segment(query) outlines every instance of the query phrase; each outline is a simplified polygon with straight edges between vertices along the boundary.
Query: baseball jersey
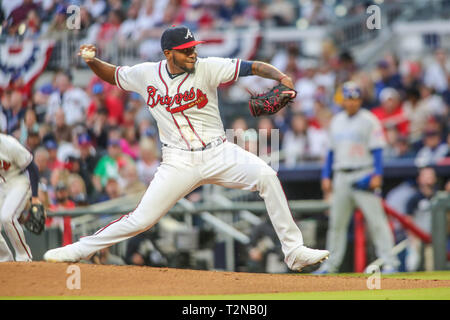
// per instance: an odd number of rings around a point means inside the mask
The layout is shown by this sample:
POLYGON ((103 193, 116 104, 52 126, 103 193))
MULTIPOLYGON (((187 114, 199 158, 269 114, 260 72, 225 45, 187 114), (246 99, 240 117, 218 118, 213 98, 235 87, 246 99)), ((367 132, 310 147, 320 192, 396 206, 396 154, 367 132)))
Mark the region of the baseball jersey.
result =
POLYGON ((225 136, 223 125, 219 112, 217 88, 220 84, 237 81, 240 67, 240 59, 234 59, 210 57, 208 58, 198 58, 195 67, 195 73, 184 73, 171 79, 167 70, 167 61, 141 63, 131 67, 125 66, 116 67, 115 78, 117 86, 124 90, 133 91, 141 95, 146 102, 152 115, 157 123, 161 142, 176 147, 184 149, 199 148, 203 147, 216 138, 225 136))
POLYGON ((18 140, 11 136, 0 133, 0 184, 4 183, 10 180, 14 177, 22 173, 27 167, 33 159, 32 155, 18 140))
POLYGON ((370 150, 382 148, 385 146, 385 140, 383 130, 379 121, 369 110, 361 109, 351 117, 344 111, 339 112, 332 120, 330 126, 330 148, 334 153, 333 170, 346 169, 355 169, 369 167, 373 165, 373 157, 370 150))

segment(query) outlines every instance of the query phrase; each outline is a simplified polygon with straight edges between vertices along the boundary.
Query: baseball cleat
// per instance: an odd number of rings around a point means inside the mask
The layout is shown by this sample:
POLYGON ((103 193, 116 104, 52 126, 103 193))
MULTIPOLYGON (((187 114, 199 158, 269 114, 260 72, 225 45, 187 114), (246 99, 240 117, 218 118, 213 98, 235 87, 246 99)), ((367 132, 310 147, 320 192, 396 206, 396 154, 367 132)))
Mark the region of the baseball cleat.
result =
POLYGON ((296 259, 293 264, 291 268, 292 270, 299 271, 308 266, 312 266, 321 263, 327 259, 328 259, 329 255, 330 254, 328 250, 322 250, 312 249, 305 246, 301 246, 297 254, 296 259))
POLYGON ((80 260, 70 248, 69 246, 64 246, 66 247, 62 247, 49 250, 44 254, 44 260, 48 262, 77 262, 80 260))

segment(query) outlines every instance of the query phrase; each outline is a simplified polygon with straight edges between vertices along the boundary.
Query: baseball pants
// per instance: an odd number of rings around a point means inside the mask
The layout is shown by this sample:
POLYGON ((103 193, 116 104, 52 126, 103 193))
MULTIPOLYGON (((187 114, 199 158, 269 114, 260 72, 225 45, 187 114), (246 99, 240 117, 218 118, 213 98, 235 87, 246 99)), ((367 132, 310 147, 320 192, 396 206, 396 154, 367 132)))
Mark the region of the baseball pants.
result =
POLYGON ((188 151, 167 147, 162 148, 163 160, 148 188, 135 210, 123 216, 97 231, 94 235, 83 237, 71 246, 79 257, 86 259, 93 255, 96 251, 132 237, 152 227, 175 205, 177 201, 202 185, 207 184, 214 184, 226 187, 252 191, 257 191, 264 200, 268 213, 277 235, 280 240, 287 265, 291 266, 295 260, 295 254, 298 248, 303 245, 303 238, 300 230, 293 219, 282 187, 275 171, 262 160, 253 154, 232 143, 226 141, 222 144, 210 149, 202 151, 188 151))
MULTIPOLYGON (((0 184, 0 230, 3 229, 15 251, 15 261, 31 261, 32 259, 31 251, 26 242, 23 230, 18 220, 31 196, 31 189, 28 177, 24 175, 20 175, 9 180, 4 184, 0 184)), ((0 232, 0 262, 10 261, 14 261, 14 257, 0 232)))
POLYGON ((327 237, 327 248, 330 252, 330 256, 328 260, 325 264, 331 272, 337 272, 341 264, 346 251, 348 227, 354 211, 356 207, 360 208, 364 216, 367 223, 370 235, 375 247, 377 257, 382 258, 385 263, 397 268, 399 263, 397 257, 390 252, 394 245, 394 241, 380 197, 369 191, 355 190, 351 185, 374 170, 365 170, 347 173, 341 172, 336 172, 333 181, 333 194, 332 196, 327 237))

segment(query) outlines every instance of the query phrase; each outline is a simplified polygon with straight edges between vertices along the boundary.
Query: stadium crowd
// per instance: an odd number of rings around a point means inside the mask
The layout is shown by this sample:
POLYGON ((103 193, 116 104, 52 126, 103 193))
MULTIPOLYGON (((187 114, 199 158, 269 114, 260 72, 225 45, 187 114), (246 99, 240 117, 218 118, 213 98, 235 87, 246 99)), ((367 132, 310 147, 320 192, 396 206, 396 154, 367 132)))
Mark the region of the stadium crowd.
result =
MULTIPOLYGON (((32 37, 47 35, 55 36, 60 32, 65 30, 67 13, 73 13, 69 6, 78 6, 80 10, 81 29, 86 29, 96 42, 105 41, 114 36, 137 40, 145 39, 156 28, 171 24, 184 24, 194 31, 201 29, 238 27, 247 27, 253 24, 263 24, 267 26, 293 26, 301 19, 307 21, 308 25, 325 25, 340 17, 363 13, 371 1, 361 1, 345 2, 341 0, 302 0, 298 1, 288 0, 278 0, 274 1, 258 0, 130 0, 123 1, 112 0, 13 0, 2 2, 0 16, 4 33, 11 35, 24 33, 18 30, 23 23, 26 28, 25 36, 32 37)), ((386 2, 396 2, 396 0, 386 0, 386 2)))
MULTIPOLYGON (((41 199, 53 210, 72 208, 104 201, 144 190, 153 178, 160 161, 158 131, 144 101, 138 94, 125 92, 93 76, 87 86, 82 88, 75 85, 70 70, 56 70, 50 82, 37 87, 24 89, 18 80, 0 92, 0 130, 14 136, 33 153, 41 178, 41 199)), ((340 87, 345 81, 353 80, 362 87, 365 108, 370 110, 380 119, 385 131, 387 146, 383 154, 386 160, 411 158, 420 167, 438 164, 450 165, 449 107, 450 103, 450 63, 446 49, 437 48, 429 59, 410 60, 388 53, 372 67, 366 68, 357 64, 350 52, 341 52, 330 42, 324 42, 321 56, 314 60, 304 58, 295 44, 281 49, 272 57, 262 57, 293 78, 299 95, 294 104, 272 117, 259 118, 253 130, 250 118, 238 117, 224 127, 242 131, 247 148, 251 149, 257 138, 256 130, 266 129, 270 148, 270 129, 279 129, 283 166, 292 167, 305 162, 322 162, 328 148, 327 129, 331 119, 340 109, 342 98, 340 87)), ((117 1, 87 0, 70 2, 81 5, 81 22, 89 43, 96 43, 100 47, 114 37, 138 40, 146 39, 157 28, 172 24, 184 24, 195 30, 203 28, 233 26, 244 27, 250 24, 270 21, 275 26, 294 25, 299 17, 307 18, 311 24, 323 24, 334 20, 333 12, 321 0, 301 1, 295 5, 289 0, 276 0, 271 5, 261 0, 238 1, 190 0, 147 0, 117 1)), ((56 36, 65 29, 67 2, 50 0, 39 2, 25 1, 2 1, 3 35, 12 36, 22 33, 24 37, 56 36)), ((450 183, 443 181, 438 185, 436 177, 430 171, 423 173, 405 205, 410 214, 418 208, 419 199, 429 199, 440 187, 450 192, 450 183)), ((249 77, 240 79, 235 86, 222 88, 224 100, 237 101, 249 95, 245 91, 259 91, 272 85, 271 81, 257 80, 249 77)), ((64 244, 71 243, 70 221, 70 217, 48 219, 47 224, 64 226, 64 244)), ((351 12, 360 10, 356 6, 351 12)))

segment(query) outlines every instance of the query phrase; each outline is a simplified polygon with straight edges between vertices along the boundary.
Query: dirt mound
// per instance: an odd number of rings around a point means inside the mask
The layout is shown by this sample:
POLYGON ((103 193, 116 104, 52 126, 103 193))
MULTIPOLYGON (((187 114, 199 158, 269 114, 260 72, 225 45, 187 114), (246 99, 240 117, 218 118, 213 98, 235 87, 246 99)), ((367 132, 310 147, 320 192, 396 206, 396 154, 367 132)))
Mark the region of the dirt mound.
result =
MULTIPOLYGON (((85 264, 51 263, 42 262, 22 263, 0 263, 0 296, 132 296, 149 295, 156 296, 237 294, 256 293, 302 292, 321 291, 367 290, 367 278, 341 277, 327 277, 292 274, 259 274, 192 270, 127 266, 112 266, 85 264), (69 289, 67 285, 76 287, 77 282, 73 281, 76 274, 73 269, 80 271, 80 289, 69 289)), ((450 287, 450 280, 381 279, 381 289, 403 289, 445 287, 450 287)))

